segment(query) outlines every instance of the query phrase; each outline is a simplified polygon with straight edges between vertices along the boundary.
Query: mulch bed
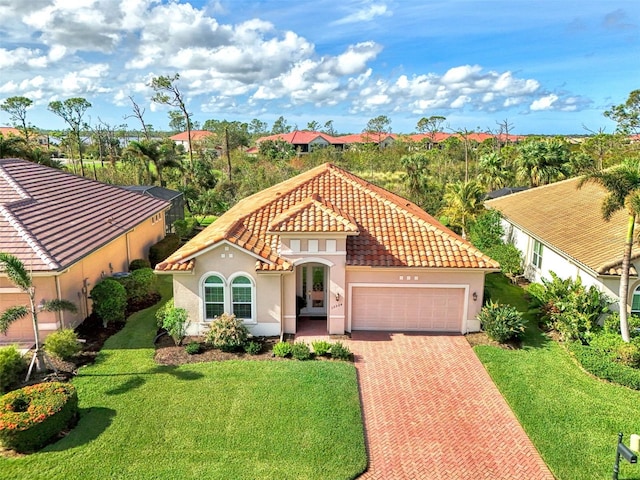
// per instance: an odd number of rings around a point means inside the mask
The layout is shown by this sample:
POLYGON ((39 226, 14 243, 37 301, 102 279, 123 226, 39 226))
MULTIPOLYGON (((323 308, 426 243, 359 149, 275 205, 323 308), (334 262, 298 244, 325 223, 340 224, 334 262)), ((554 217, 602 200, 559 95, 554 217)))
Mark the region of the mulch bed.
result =
POLYGON ((467 340, 473 348, 474 347, 480 345, 487 345, 494 346, 508 350, 514 350, 522 348, 522 342, 519 340, 512 340, 503 344, 495 341, 489 338, 485 332, 476 332, 474 333, 467 333, 465 336, 467 340))
POLYGON ((211 348, 204 345, 204 337, 186 337, 181 346, 176 346, 172 338, 166 334, 159 337, 156 342, 156 347, 155 360, 157 364, 175 366, 190 363, 195 363, 244 359, 257 360, 283 360, 282 358, 276 357, 272 354, 272 348, 280 339, 276 337, 258 338, 254 341, 260 341, 263 346, 262 350, 259 354, 253 355, 243 352, 224 352, 220 350, 211 348), (200 343, 201 347, 201 352, 196 354, 188 354, 185 349, 185 345, 193 341, 200 343))

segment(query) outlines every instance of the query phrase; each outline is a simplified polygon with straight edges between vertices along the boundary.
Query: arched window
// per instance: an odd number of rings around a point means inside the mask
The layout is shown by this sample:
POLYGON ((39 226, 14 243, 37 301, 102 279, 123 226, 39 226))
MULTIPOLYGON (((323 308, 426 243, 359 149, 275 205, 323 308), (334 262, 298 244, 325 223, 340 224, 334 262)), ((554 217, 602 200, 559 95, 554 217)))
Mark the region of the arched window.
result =
POLYGON ((210 320, 224 313, 224 280, 215 274, 206 278, 204 285, 204 294, 205 312, 206 320, 210 320))
POLYGON ((253 285, 252 280, 245 276, 238 276, 233 279, 231 286, 232 292, 232 312, 237 318, 245 320, 253 320, 253 285))
POLYGON ((638 286, 634 291, 632 299, 631 309, 631 313, 635 315, 639 315, 640 317, 640 286, 638 286))

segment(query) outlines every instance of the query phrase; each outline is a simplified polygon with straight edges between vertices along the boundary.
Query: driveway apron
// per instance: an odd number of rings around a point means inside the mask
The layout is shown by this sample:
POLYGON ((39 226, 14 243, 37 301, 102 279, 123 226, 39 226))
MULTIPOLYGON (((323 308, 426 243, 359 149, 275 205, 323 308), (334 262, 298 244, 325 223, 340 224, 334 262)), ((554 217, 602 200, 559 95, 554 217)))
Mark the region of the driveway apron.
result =
POLYGON ((355 355, 361 395, 369 461, 369 468, 359 479, 431 479, 523 479, 530 480, 554 478, 465 338, 458 336, 379 332, 354 332, 348 343, 355 355))

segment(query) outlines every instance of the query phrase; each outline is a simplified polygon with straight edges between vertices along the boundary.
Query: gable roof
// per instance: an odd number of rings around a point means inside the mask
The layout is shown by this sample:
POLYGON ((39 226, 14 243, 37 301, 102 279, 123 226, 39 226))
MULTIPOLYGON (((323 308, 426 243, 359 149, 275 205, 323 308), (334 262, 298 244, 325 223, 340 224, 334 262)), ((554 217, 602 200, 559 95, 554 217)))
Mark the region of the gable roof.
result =
POLYGON ((31 162, 17 159, 0 159, 0 251, 14 254, 33 272, 57 271, 62 270, 102 246, 110 242, 144 221, 169 207, 167 202, 81 177, 31 162))
POLYGON ((17 128, 11 127, 0 127, 0 135, 5 136, 3 137, 14 136, 23 137, 22 133, 17 128))
MULTIPOLYGON (((625 239, 628 216, 625 211, 618 211, 607 223, 602 217, 601 208, 606 192, 602 187, 592 183, 587 183, 580 189, 576 189, 580 178, 574 178, 520 192, 484 202, 486 206, 498 210, 507 219, 544 243, 561 251, 571 258, 598 274, 619 275, 625 239)), ((640 257, 640 248, 637 243, 633 247, 632 258, 640 257)))
POLYGON ((257 140, 257 144, 269 140, 274 141, 281 140, 294 145, 306 145, 312 143, 315 139, 321 138, 331 144, 336 143, 335 138, 322 132, 310 131, 302 131, 297 130, 284 134, 276 134, 263 137, 257 140))
POLYGON ((346 264, 353 266, 459 268, 497 269, 499 265, 411 202, 372 184, 334 165, 326 163, 299 175, 244 199, 155 268, 160 271, 182 271, 192 269, 197 256, 207 249, 223 241, 237 245, 258 257, 257 270, 292 270, 291 262, 279 255, 279 232, 346 232, 347 236, 346 264))
POLYGON ((343 144, 377 144, 383 142, 389 138, 393 140, 397 139, 397 135, 389 133, 383 132, 365 132, 361 133, 340 136, 334 138, 334 143, 343 144))
MULTIPOLYGON (((197 141, 202 140, 208 137, 216 135, 212 132, 207 130, 191 130, 191 141, 197 141)), ((168 138, 174 141, 188 141, 189 138, 187 130, 183 132, 179 133, 168 138)))

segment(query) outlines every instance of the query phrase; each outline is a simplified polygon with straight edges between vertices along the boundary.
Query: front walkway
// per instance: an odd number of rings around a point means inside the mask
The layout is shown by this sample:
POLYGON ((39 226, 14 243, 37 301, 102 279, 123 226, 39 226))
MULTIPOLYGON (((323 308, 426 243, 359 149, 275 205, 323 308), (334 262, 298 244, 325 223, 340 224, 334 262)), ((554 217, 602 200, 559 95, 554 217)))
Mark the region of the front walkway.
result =
POLYGON ((359 478, 363 480, 420 479, 492 479, 525 479, 554 479, 464 336, 426 335, 379 332, 354 332, 351 340, 345 342, 355 354, 365 426, 370 468, 359 478))

